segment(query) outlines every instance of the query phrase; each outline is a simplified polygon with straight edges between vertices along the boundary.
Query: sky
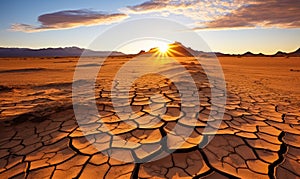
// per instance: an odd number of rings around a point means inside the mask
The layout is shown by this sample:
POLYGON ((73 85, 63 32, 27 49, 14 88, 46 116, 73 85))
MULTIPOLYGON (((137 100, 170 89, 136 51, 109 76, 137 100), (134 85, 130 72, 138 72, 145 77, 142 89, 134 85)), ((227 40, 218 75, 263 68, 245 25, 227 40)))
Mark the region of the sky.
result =
MULTIPOLYGON (((15 0, 6 1, 1 0, 0 11, 0 34, 1 38, 0 43, 0 47, 22 47, 31 48, 66 47, 75 46, 83 48, 90 48, 90 44, 102 33, 120 24, 134 20, 152 17, 158 18, 169 19, 185 26, 193 32, 198 34, 202 38, 212 51, 235 54, 240 54, 250 51, 254 53, 258 53, 273 54, 279 51, 291 52, 297 50, 300 46, 300 0, 267 0, 263 1, 255 0, 140 0, 112 0, 108 1, 90 0, 15 0)), ((148 40, 130 44, 125 48, 116 49, 126 53, 134 53, 151 48, 155 43, 148 40)), ((182 39, 178 36, 178 41, 197 50, 200 50, 191 39, 189 40, 182 39)), ((92 50, 115 50, 115 47, 111 46, 109 42, 104 42, 100 49, 93 47, 92 50)), ((152 28, 160 29, 160 25, 156 25, 152 28)), ((108 37, 108 39, 120 38, 116 36, 108 37)))

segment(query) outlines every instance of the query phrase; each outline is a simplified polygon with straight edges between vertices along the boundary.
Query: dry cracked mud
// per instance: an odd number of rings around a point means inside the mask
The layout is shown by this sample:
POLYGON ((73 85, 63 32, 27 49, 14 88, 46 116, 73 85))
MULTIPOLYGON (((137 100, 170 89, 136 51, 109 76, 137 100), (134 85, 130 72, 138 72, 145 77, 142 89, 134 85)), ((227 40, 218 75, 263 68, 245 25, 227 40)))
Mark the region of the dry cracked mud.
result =
POLYGON ((190 81, 181 83, 183 92, 179 90, 171 80, 156 74, 145 75, 134 81, 127 94, 125 88, 117 83, 112 87, 113 76, 118 70, 121 64, 127 60, 121 58, 105 65, 96 84, 95 95, 99 115, 91 117, 87 108, 84 122, 76 120, 72 99, 71 82, 26 87, 1 90, 0 157, 0 178, 133 178, 203 178, 207 179, 220 178, 300 178, 300 95, 286 93, 266 86, 262 79, 257 79, 255 83, 241 74, 226 75, 228 72, 225 64, 224 69, 227 85, 227 97, 224 115, 219 127, 213 123, 208 123, 210 113, 219 113, 212 110, 211 97, 211 87, 202 67, 191 59, 186 59, 180 62, 191 74, 196 84, 198 91, 190 91, 190 81), (200 101, 200 107, 194 121, 186 120, 189 112, 196 108, 196 100, 200 101), (188 93, 194 97, 183 103, 181 99, 183 95, 188 93), (128 100, 128 104, 118 103, 114 106, 112 98, 117 101, 124 99, 128 100), (211 138, 211 141, 201 149, 198 144, 204 144, 211 138), (216 130, 215 136, 208 131, 203 128, 216 130), (184 131, 190 131, 188 137, 184 131))

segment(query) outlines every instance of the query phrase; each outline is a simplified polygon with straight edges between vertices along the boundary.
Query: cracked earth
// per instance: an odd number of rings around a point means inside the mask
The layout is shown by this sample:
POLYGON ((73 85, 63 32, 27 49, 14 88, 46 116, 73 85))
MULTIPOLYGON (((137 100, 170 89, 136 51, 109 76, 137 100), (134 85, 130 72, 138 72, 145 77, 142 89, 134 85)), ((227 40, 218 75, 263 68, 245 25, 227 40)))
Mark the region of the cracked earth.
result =
MULTIPOLYGON (((10 59, 2 63, 12 67, 1 74, 0 111, 0 178, 131 178, 263 178, 300 178, 300 79, 300 73, 289 70, 300 64, 299 58, 221 58, 220 62, 223 68, 227 85, 227 96, 224 116, 219 126, 209 122, 209 115, 219 111, 212 110, 211 86, 201 66, 193 58, 182 58, 178 59, 194 79, 197 91, 190 91, 190 81, 181 83, 183 91, 179 91, 175 84, 169 79, 161 75, 154 74, 144 75, 133 82, 128 93, 123 92, 124 87, 117 83, 112 86, 114 75, 129 58, 113 57, 103 64, 95 86, 95 98, 99 115, 91 118, 85 113, 87 120, 83 122, 76 120, 72 102, 72 78, 77 59, 10 59), (201 102, 194 123, 186 119, 191 108, 195 109, 194 100, 201 102), (129 105, 118 103, 114 107, 111 98, 117 100, 128 99, 129 105), (183 103, 180 98, 187 93, 194 97, 183 103), (192 132, 187 136, 183 132, 187 130, 192 132), (111 95, 115 89, 117 96, 111 95), (215 136, 209 132, 216 130, 215 136), (205 144, 202 149, 198 144, 205 144)), ((94 63, 81 68, 93 68, 94 63)), ((166 70, 175 70, 172 65, 166 70)))

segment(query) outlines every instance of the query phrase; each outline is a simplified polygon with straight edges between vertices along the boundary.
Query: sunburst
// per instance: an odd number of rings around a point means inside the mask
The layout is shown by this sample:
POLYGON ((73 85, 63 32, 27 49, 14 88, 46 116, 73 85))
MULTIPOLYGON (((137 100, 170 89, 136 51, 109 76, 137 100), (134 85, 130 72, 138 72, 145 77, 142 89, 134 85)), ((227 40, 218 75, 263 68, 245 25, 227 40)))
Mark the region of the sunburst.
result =
POLYGON ((167 53, 169 49, 169 45, 165 43, 161 44, 158 48, 159 52, 163 54, 167 53))
POLYGON ((177 55, 182 56, 183 56, 185 55, 175 49, 180 45, 176 44, 171 44, 164 43, 157 45, 157 46, 153 54, 153 56, 159 57, 159 58, 179 56, 177 55))

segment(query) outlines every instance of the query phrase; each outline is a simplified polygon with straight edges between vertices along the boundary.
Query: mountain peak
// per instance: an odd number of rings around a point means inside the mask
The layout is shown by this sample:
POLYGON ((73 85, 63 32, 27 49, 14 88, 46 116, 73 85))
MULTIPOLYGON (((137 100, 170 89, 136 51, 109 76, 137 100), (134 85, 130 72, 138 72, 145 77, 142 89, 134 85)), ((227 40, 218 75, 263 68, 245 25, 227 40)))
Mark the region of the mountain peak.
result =
MULTIPOLYGON (((188 56, 193 56, 193 55, 195 52, 196 51, 188 47, 185 47, 182 43, 175 41, 174 43, 168 44, 168 50, 165 52, 161 52, 159 47, 155 47, 150 49, 149 51, 143 53, 149 53, 160 56, 159 55, 163 54, 163 56, 175 56, 179 57, 188 56)), ((139 52, 142 53, 144 52, 139 52)))

